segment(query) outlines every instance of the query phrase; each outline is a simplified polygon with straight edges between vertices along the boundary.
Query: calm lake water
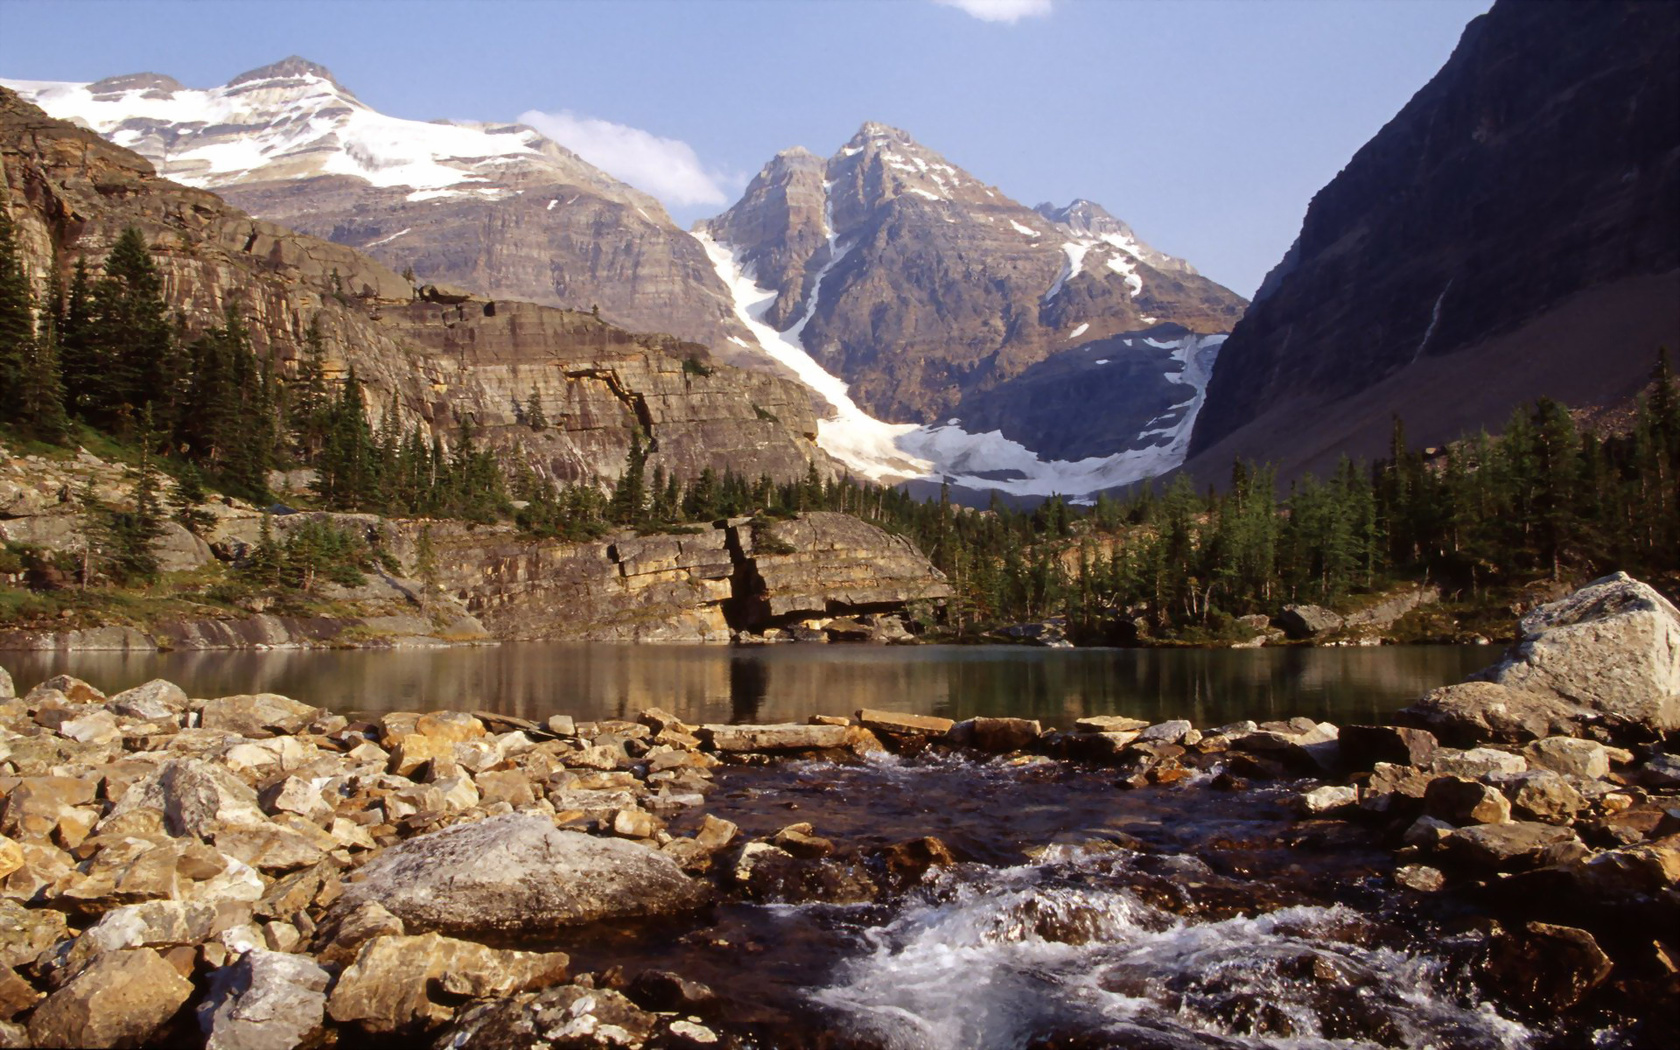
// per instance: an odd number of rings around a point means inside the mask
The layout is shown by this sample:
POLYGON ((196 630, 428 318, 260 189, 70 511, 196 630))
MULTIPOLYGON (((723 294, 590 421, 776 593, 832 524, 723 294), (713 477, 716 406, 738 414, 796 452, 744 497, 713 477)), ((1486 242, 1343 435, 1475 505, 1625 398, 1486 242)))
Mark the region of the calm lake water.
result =
POLYGON ((111 693, 159 676, 177 682, 195 697, 271 691, 342 712, 480 708, 540 720, 556 713, 584 719, 623 717, 655 705, 691 722, 777 722, 870 707, 964 718, 976 715, 1018 715, 1065 727, 1086 714, 1120 714, 1156 721, 1183 716, 1199 726, 1302 715, 1344 723, 1378 720, 1436 686, 1458 681, 1497 658, 1493 647, 1403 646, 1352 649, 1156 650, 1048 650, 998 646, 795 646, 746 648, 526 643, 486 647, 415 650, 0 654, 21 692, 53 674, 69 672, 111 693))

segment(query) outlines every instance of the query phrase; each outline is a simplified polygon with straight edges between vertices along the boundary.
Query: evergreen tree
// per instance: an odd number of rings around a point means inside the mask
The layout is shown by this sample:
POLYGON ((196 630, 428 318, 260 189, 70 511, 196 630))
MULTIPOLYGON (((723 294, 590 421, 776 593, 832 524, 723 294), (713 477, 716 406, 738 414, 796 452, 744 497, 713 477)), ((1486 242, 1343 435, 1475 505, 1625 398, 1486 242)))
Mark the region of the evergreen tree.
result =
POLYGON ((34 351, 35 335, 34 303, 30 284, 15 237, 14 225, 5 211, 0 208, 0 396, 9 404, 21 381, 26 361, 34 351))
POLYGON ((548 422, 543 412, 540 396, 537 387, 533 383, 524 411, 524 422, 535 432, 543 431, 548 427, 548 422))
POLYGON ((644 479, 646 452, 642 444, 640 431, 632 433, 632 442, 625 471, 615 487, 610 506, 610 514, 613 521, 618 524, 633 525, 642 523, 645 517, 646 492, 644 479))
POLYGON ((349 372, 330 411, 323 447, 317 459, 317 480, 313 483, 314 491, 333 509, 359 511, 369 506, 378 481, 375 474, 376 448, 368 421, 360 382, 353 367, 349 372))
POLYGON ((298 359, 297 374, 288 398, 287 424, 295 454, 305 464, 313 464, 325 444, 332 408, 332 400, 326 381, 326 352, 319 314, 315 314, 305 334, 303 352, 298 359))
POLYGON ((58 342, 52 315, 48 312, 42 316, 41 329, 37 337, 25 346, 17 377, 15 390, 16 420, 20 428, 32 438, 56 444, 65 444, 69 438, 70 429, 64 401, 64 390, 58 355, 58 342))
POLYGON ((151 405, 155 417, 167 426, 180 403, 178 386, 182 371, 173 330, 162 295, 162 282, 143 235, 133 226, 123 231, 105 262, 103 275, 94 286, 89 339, 100 348, 101 363, 108 371, 99 391, 104 401, 91 407, 94 421, 106 429, 121 432, 131 429, 142 410, 151 405))

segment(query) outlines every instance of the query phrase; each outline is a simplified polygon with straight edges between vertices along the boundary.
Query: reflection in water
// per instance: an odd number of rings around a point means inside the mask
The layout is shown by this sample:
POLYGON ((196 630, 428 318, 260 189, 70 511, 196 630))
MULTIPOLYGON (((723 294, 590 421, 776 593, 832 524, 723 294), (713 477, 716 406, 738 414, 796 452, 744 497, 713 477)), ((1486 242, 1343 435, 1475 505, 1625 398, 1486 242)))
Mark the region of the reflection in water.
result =
POLYGON ((143 653, 0 653, 21 691, 56 673, 73 673, 110 692, 160 676, 177 682, 197 697, 271 691, 340 711, 484 709, 540 720, 559 712, 587 718, 625 717, 655 705, 693 722, 801 720, 814 713, 847 714, 863 706, 960 718, 1012 714, 1063 727, 1085 714, 1121 714, 1157 721, 1181 716, 1200 726, 1303 715, 1345 723, 1378 719, 1436 686, 1459 680, 1488 662, 1494 651, 1473 647, 1386 647, 1365 649, 1145 650, 1045 650, 995 646, 961 647, 789 646, 746 649, 526 642, 492 647, 406 650, 143 653))

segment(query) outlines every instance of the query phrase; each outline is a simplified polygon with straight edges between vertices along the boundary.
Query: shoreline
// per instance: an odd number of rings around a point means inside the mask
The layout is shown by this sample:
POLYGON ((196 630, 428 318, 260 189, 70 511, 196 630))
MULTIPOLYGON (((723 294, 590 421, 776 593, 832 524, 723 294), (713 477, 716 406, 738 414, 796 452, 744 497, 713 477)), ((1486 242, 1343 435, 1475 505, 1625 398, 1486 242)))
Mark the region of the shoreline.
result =
MULTIPOLYGON (((951 719, 873 710, 774 725, 690 725, 655 707, 628 719, 591 722, 444 711, 393 712, 359 722, 270 693, 195 700, 165 681, 110 695, 63 675, 16 699, 0 679, 0 829, 1 1032, 17 1046, 255 1039, 292 1046, 329 1036, 493 1047, 498 1033, 575 1022, 577 1046, 746 1046, 757 1030, 735 1013, 742 990, 693 991, 683 974, 573 973, 565 952, 508 947, 510 934, 556 942, 642 923, 717 923, 733 903, 871 901, 897 908, 921 885, 974 865, 929 833, 888 845, 848 843, 793 813, 755 837, 716 813, 733 772, 952 762, 963 779, 1005 770, 1026 779, 1072 777, 1138 799, 1290 801, 1296 840, 1383 850, 1382 899, 1441 902, 1484 919, 1459 933, 1476 939, 1476 993, 1565 1040, 1584 1023, 1619 1026, 1636 1045, 1660 1045, 1668 1019, 1640 1009, 1679 988, 1662 933, 1680 901, 1680 770, 1668 711, 1533 692, 1533 669, 1675 673, 1671 666, 1638 667, 1606 640, 1644 624, 1680 632, 1680 615, 1624 577, 1592 584, 1572 606, 1618 610, 1592 619, 1595 648, 1567 647, 1538 662, 1515 652, 1491 679, 1436 689, 1404 715, 1409 726, 1337 726, 1306 719, 1209 727, 1095 715, 1061 732, 1018 718, 951 719), (101 992, 121 981, 138 991, 120 1001, 101 992)), ((1524 626, 1530 656, 1567 623, 1567 608, 1524 626)), ((1235 913, 1266 912, 1264 892, 1235 913)), ((1102 852, 1148 849, 1106 840, 1102 852)), ((1090 936, 1049 928, 1046 939, 1090 936)))

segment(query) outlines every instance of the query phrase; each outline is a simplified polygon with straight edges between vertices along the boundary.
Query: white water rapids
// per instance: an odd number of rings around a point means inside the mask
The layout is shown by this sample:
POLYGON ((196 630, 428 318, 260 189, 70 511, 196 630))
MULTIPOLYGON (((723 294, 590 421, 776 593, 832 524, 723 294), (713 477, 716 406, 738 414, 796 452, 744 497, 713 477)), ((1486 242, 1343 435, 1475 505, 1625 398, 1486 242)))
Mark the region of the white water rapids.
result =
MULTIPOLYGON (((1000 869, 963 865, 936 875, 890 923, 864 931, 865 951, 842 965, 836 983, 815 993, 815 1000, 844 1016, 851 1035, 899 1050, 999 1050, 1026 1047, 1047 1036, 1079 1039, 1075 1046, 1281 1048, 1297 1050, 1338 1047, 1497 1048, 1527 1046, 1529 1033, 1484 1004, 1458 1001, 1439 961, 1387 947, 1368 946, 1366 920, 1344 907, 1291 907, 1250 917, 1195 922, 1152 906, 1108 877, 1124 857, 1059 850, 1036 864, 1000 869)), ((1201 862, 1182 856, 1184 879, 1194 879, 1201 862)))

